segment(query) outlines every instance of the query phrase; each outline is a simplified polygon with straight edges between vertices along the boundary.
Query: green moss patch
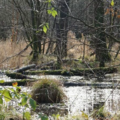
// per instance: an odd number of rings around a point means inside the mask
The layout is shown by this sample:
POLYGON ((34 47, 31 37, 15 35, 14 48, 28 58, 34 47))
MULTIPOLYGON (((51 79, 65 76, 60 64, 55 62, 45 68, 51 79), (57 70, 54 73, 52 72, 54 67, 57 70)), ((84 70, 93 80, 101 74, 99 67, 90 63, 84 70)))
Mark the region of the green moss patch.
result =
POLYGON ((102 67, 104 68, 91 68, 77 69, 63 70, 46 70, 32 71, 25 72, 25 74, 34 75, 38 74, 37 75, 41 74, 46 75, 64 75, 68 76, 77 75, 81 76, 91 74, 95 74, 100 75, 104 74, 113 73, 117 72, 117 68, 109 67, 111 68, 107 67, 102 67))

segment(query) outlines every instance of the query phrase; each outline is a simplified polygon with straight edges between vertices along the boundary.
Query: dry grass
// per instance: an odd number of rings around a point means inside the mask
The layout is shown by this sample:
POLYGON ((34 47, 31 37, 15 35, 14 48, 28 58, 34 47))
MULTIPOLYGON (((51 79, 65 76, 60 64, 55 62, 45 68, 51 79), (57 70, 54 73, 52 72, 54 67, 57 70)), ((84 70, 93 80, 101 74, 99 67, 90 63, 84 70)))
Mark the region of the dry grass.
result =
POLYGON ((38 102, 39 103, 58 103, 63 102, 64 98, 66 97, 63 91, 60 87, 59 85, 61 84, 56 80, 52 79, 42 79, 40 80, 33 85, 32 96, 32 98, 38 102))
POLYGON ((90 55, 92 51, 91 47, 90 49, 90 44, 85 38, 83 34, 82 33, 82 38, 78 40, 76 39, 75 34, 71 31, 69 31, 68 34, 68 42, 67 46, 68 52, 68 57, 70 58, 74 58, 78 59, 76 58, 82 59, 84 54, 84 58, 88 58, 89 55, 89 60, 90 58, 91 60, 90 55))
MULTIPOLYGON (((7 58, 18 53, 25 48, 27 44, 23 41, 17 42, 19 43, 13 42, 11 44, 11 40, 6 40, 8 41, 1 41, 0 44, 0 54, 1 52, 0 61, 0 69, 14 69, 20 67, 24 65, 29 64, 29 62, 31 58, 29 55, 31 51, 31 50, 30 46, 24 53, 20 55, 7 60, 4 63, 3 61, 7 58)), ((95 59, 95 55, 91 56, 90 55, 93 51, 90 47, 90 43, 85 38, 83 34, 81 39, 76 39, 75 34, 71 31, 69 31, 68 34, 68 40, 67 47, 68 51, 67 54, 68 54, 67 58, 74 59, 83 59, 83 58, 88 61, 94 61, 95 59)), ((116 60, 114 62, 114 58, 116 53, 119 48, 119 44, 116 43, 113 47, 111 54, 112 58, 113 61, 110 63, 108 64, 115 65, 119 64, 120 58, 120 53, 118 56, 116 60)), ((39 57, 39 59, 38 64, 51 61, 52 60, 56 60, 56 57, 51 55, 42 55, 42 53, 39 57)), ((48 42, 45 47, 45 51, 46 51, 48 47, 48 42)), ((54 47, 55 49, 55 45, 54 43, 54 47)), ((48 38, 47 41, 49 41, 48 38)), ((106 64, 107 66, 107 63, 106 64)))
MULTIPOLYGON (((7 107, 3 105, 0 105, 0 120, 23 120, 23 116, 22 113, 18 113, 13 106, 9 106, 7 107)), ((25 117, 24 120, 26 120, 25 117)))
POLYGON ((14 57, 11 57, 13 58, 6 60, 4 63, 3 61, 9 57, 18 53, 26 47, 26 43, 23 41, 20 42, 18 43, 13 42, 12 44, 10 40, 6 40, 8 41, 3 42, 5 41, 0 42, 0 54, 1 52, 0 61, 0 68, 3 69, 7 69, 12 68, 10 69, 14 68, 12 69, 22 66, 24 63, 25 65, 25 62, 27 58, 28 57, 31 50, 30 48, 22 54, 18 56, 14 57))
MULTIPOLYGON (((91 49, 90 44, 88 41, 88 40, 85 39, 84 35, 82 35, 82 38, 78 40, 76 39, 75 34, 71 31, 69 31, 68 36, 68 57, 71 58, 76 58, 83 59, 83 53, 84 55, 84 59, 90 62, 94 62, 95 60, 95 55, 91 56, 90 55, 93 51, 93 49, 91 49)), ((116 59, 114 60, 116 54, 119 49, 119 45, 120 47, 119 43, 115 43, 112 48, 111 52, 110 52, 112 59, 112 61, 108 63, 106 63, 106 66, 109 66, 107 67, 112 66, 119 65, 120 63, 120 51, 116 59)))
MULTIPOLYGON (((24 65, 24 64, 28 64, 30 60, 31 59, 29 55, 31 51, 31 49, 29 46, 28 50, 27 50, 22 54, 18 56, 14 57, 13 57, 9 59, 4 62, 3 61, 7 58, 18 53, 25 48, 27 44, 23 41, 17 42, 19 43, 15 42, 11 42, 11 40, 6 40, 8 41, 1 41, 0 44, 0 54, 1 52, 0 61, 0 69, 14 69, 24 65)), ((68 51, 68 58, 77 58, 75 59, 79 58, 82 58, 83 54, 84 42, 84 35, 81 40, 76 40, 75 35, 70 31, 68 34, 68 43, 67 47, 68 51)), ((51 60, 55 60, 55 57, 47 55, 40 55, 39 57, 40 61, 38 61, 38 65, 39 64, 43 62, 46 62, 51 60)), ((89 43, 85 41, 85 45, 86 43, 85 48, 85 58, 90 58, 88 57, 90 53, 89 46, 87 46, 89 44, 89 43)), ((48 42, 45 47, 47 50, 48 44, 48 42)))

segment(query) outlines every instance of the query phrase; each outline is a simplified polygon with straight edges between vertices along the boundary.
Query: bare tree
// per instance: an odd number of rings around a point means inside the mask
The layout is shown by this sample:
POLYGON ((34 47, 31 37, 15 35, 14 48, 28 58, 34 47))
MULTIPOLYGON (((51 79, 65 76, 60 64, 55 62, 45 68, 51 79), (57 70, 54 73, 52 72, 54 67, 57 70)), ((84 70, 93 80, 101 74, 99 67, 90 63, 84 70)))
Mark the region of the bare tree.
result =
POLYGON ((94 43, 95 43, 96 59, 98 61, 100 61, 100 67, 104 67, 105 66, 104 63, 106 61, 110 61, 110 56, 107 48, 106 41, 106 36, 104 32, 105 31, 104 24, 104 1, 102 0, 94 0, 94 11, 95 15, 94 13, 95 18, 94 21, 94 26, 96 30, 96 35, 94 43))
POLYGON ((42 28, 44 24, 45 24, 47 20, 46 13, 47 7, 47 3, 45 1, 33 0, 26 0, 22 1, 22 2, 18 0, 19 1, 13 0, 13 3, 20 15, 20 20, 21 18, 22 25, 24 28, 25 33, 27 37, 27 39, 31 46, 32 50, 31 54, 32 54, 33 58, 32 56, 32 61, 36 61, 38 58, 39 54, 43 53, 42 52, 42 41, 44 40, 43 38, 45 35, 42 28))
POLYGON ((59 1, 58 4, 59 9, 58 13, 59 11, 59 16, 57 17, 56 28, 57 35, 55 36, 57 36, 56 43, 57 57, 58 64, 60 65, 61 63, 62 58, 67 56, 67 39, 68 25, 68 16, 67 16, 69 13, 69 4, 70 0, 66 0, 62 1, 59 1))

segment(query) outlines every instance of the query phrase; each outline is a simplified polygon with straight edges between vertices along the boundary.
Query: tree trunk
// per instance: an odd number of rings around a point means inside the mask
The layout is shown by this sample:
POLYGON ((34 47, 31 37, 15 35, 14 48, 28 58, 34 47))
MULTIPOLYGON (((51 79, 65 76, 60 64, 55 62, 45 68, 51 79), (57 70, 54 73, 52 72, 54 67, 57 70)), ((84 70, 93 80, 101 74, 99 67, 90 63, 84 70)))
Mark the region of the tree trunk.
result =
POLYGON ((62 58, 67 56, 67 33, 68 29, 67 31, 68 25, 68 18, 66 14, 69 14, 68 6, 69 4, 69 0, 66 0, 66 2, 62 1, 61 0, 58 4, 60 5, 60 14, 58 22, 56 25, 57 31, 57 39, 56 43, 57 57, 58 63, 61 64, 61 60, 62 58))
MULTIPOLYGON (((39 0, 36 1, 36 8, 39 12, 38 13, 36 12, 34 6, 35 8, 33 1, 31 0, 31 10, 32 8, 31 15, 32 25, 33 33, 32 37, 33 47, 33 54, 32 61, 37 61, 39 56, 39 53, 40 55, 43 51, 44 54, 45 45, 43 45, 43 50, 42 50, 42 46, 41 41, 43 40, 43 36, 45 36, 44 32, 43 31, 39 31, 37 34, 37 30, 39 30, 39 26, 41 25, 42 15, 44 14, 40 12, 42 8, 42 7, 46 7, 47 4, 41 3, 41 5, 39 0)), ((45 22, 47 21, 45 20, 44 20, 45 22)), ((45 42, 45 39, 44 40, 45 42)))
POLYGON ((31 13, 32 26, 33 32, 32 38, 33 46, 33 54, 32 61, 36 61, 38 58, 39 51, 38 50, 38 45, 36 33, 36 28, 37 30, 36 25, 36 18, 35 20, 36 16, 34 9, 33 1, 31 0, 31 10, 32 8, 31 13))
POLYGON ((95 11, 94 18, 95 16, 94 24, 95 28, 99 28, 98 27, 100 28, 96 30, 96 37, 95 41, 96 55, 96 61, 99 61, 100 63, 100 67, 105 67, 105 61, 109 61, 111 60, 110 55, 107 48, 106 41, 106 37, 104 33, 104 29, 105 30, 103 26, 104 22, 104 1, 102 0, 94 0, 94 13, 95 11))

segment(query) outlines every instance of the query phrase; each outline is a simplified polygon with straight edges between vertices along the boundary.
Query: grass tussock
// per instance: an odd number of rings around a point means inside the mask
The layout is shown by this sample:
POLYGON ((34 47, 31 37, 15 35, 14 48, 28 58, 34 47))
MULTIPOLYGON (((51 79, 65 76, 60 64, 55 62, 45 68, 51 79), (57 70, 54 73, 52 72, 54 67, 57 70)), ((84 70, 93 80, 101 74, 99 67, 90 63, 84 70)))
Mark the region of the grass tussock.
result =
POLYGON ((66 97, 63 91, 60 86, 60 84, 57 80, 51 79, 42 79, 40 80, 33 85, 32 92, 32 98, 38 102, 39 103, 59 103, 63 102, 66 97))

